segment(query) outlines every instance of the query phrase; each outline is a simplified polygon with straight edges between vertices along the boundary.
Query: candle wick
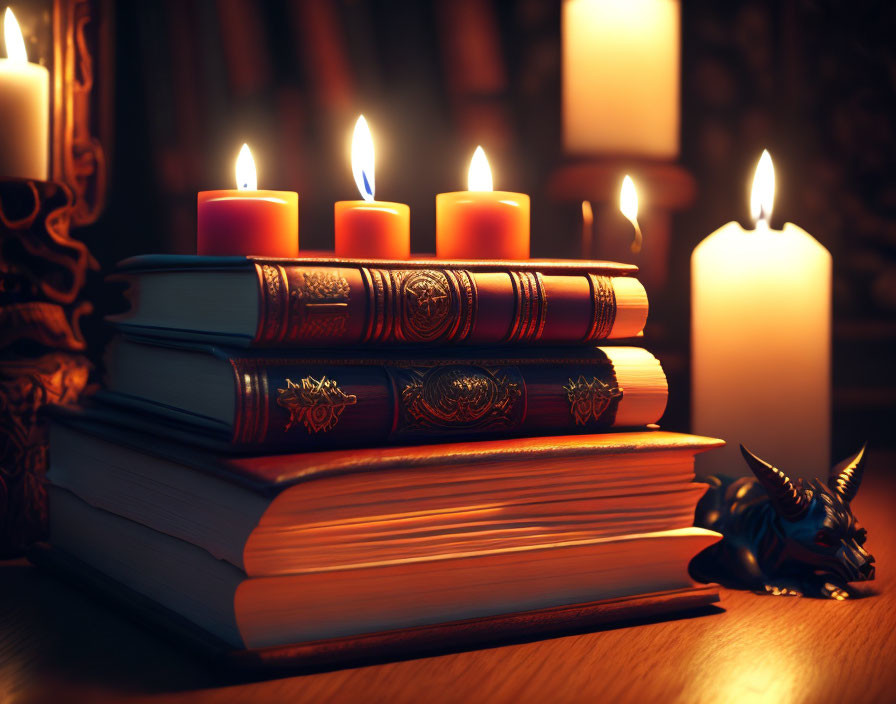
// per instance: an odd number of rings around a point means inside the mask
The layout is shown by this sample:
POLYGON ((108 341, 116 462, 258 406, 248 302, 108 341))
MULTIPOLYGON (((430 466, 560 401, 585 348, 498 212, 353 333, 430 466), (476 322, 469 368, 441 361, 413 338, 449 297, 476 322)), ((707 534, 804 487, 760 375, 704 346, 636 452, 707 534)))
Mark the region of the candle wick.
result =
POLYGON ((643 239, 641 228, 637 220, 633 220, 632 223, 634 227, 635 237, 631 245, 631 251, 633 254, 637 254, 641 252, 643 239))

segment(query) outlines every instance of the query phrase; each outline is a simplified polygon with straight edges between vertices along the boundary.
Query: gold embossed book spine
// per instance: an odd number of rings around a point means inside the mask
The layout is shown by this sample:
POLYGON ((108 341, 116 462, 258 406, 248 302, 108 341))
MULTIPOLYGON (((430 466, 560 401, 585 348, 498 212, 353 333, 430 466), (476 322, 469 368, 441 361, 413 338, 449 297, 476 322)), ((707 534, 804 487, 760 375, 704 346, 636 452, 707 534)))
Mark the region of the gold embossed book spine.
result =
POLYGON ((230 444, 235 448, 296 451, 352 445, 400 444, 448 440, 602 432, 621 427, 640 427, 658 421, 666 404, 666 381, 657 359, 642 349, 620 347, 590 350, 577 356, 505 358, 501 357, 397 360, 373 359, 280 359, 257 355, 230 357, 236 401, 230 444))
POLYGON ((406 269, 363 267, 352 269, 319 268, 256 263, 261 295, 256 341, 259 346, 334 345, 357 343, 374 346, 412 344, 437 345, 476 344, 532 345, 546 343, 587 343, 620 335, 612 335, 618 314, 613 277, 595 274, 550 276, 536 271, 478 272, 462 269, 406 269))
POLYGON ((113 320, 122 330, 146 336, 226 344, 230 346, 281 348, 312 347, 457 346, 531 346, 570 345, 587 346, 601 340, 634 337, 642 331, 647 315, 647 296, 632 267, 599 262, 472 262, 432 261, 384 262, 344 260, 275 260, 235 259, 224 265, 170 256, 140 257, 121 264, 116 277, 127 279, 131 286, 132 311, 113 320), (215 299, 212 290, 222 290, 199 282, 189 291, 178 285, 188 277, 214 283, 216 277, 236 274, 252 278, 251 286, 257 291, 257 314, 238 338, 224 339, 225 329, 208 328, 208 315, 197 314, 193 320, 165 319, 146 311, 173 307, 152 302, 162 277, 178 292, 179 305, 190 304, 190 298, 204 301, 196 310, 239 305, 239 300, 215 299))

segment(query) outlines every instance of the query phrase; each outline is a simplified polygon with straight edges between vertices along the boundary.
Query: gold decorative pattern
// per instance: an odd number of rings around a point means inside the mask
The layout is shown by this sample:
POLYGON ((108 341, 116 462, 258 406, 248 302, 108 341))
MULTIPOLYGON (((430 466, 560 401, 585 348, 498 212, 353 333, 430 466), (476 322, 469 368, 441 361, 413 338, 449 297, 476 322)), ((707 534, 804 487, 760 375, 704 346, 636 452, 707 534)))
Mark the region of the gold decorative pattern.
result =
POLYGON ((350 286, 347 280, 336 271, 321 270, 313 271, 304 272, 290 289, 289 295, 291 311, 298 325, 297 335, 302 339, 308 339, 340 337, 345 331, 349 313, 350 286))
POLYGON ((612 401, 622 397, 622 392, 617 385, 605 382, 593 376, 589 382, 584 376, 580 375, 577 379, 568 378, 568 386, 563 387, 567 394, 570 404, 570 411, 575 420, 576 425, 585 425, 591 421, 599 422, 612 401))
POLYGON ((430 270, 412 271, 401 283, 403 311, 402 311, 403 331, 408 338, 423 341, 434 340, 441 336, 451 322, 452 298, 447 275, 442 272, 430 270))
POLYGON ((616 302, 614 289, 609 277, 588 273, 587 277, 591 288, 593 309, 592 314, 592 321, 584 341, 607 339, 612 329, 616 315, 616 302))
POLYGON ((265 264, 256 264, 256 270, 262 292, 257 336, 260 342, 267 343, 273 343, 281 340, 284 328, 283 320, 286 312, 282 295, 286 285, 286 276, 283 267, 265 264))
POLYGON ((459 365, 453 366, 406 370, 405 380, 401 387, 401 403, 406 419, 406 430, 433 429, 479 430, 515 427, 521 419, 518 401, 521 397, 521 381, 511 379, 507 370, 493 369, 476 366, 459 365))
POLYGON ((538 272, 514 271, 510 273, 516 300, 514 322, 505 343, 531 343, 539 341, 544 328, 548 303, 542 275, 538 272))
POLYGON ((472 330, 477 303, 475 283, 471 274, 466 271, 424 269, 390 270, 363 268, 362 273, 372 299, 370 308, 371 314, 363 341, 374 344, 398 342, 429 343, 455 343, 464 341, 472 330))
POLYGON ((289 411, 291 417, 285 428, 286 432, 300 422, 304 424, 309 434, 329 431, 336 425, 346 406, 357 404, 357 396, 346 394, 340 389, 336 380, 328 379, 325 375, 318 380, 311 376, 303 378, 298 384, 286 378, 287 388, 279 389, 277 403, 289 411))

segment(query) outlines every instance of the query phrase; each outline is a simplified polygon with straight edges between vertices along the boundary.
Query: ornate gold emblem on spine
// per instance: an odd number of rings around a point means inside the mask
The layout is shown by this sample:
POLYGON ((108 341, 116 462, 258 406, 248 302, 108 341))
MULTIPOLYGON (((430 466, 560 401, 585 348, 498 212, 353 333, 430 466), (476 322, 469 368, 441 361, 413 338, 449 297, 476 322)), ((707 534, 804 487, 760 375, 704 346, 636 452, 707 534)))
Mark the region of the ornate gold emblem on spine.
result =
POLYGON ((309 434, 330 431, 337 423, 346 406, 357 403, 357 396, 345 394, 339 387, 337 381, 329 379, 324 375, 319 380, 310 376, 303 378, 298 384, 286 378, 287 388, 279 389, 277 403, 289 411, 290 417, 285 429, 287 431, 300 422, 304 424, 309 434))
POLYGON ((348 316, 348 303, 350 299, 350 285, 337 271, 329 270, 312 271, 303 271, 290 290, 290 308, 295 320, 291 322, 298 330, 289 337, 303 340, 339 337, 344 333, 348 316))
POLYGON ((317 270, 266 264, 256 264, 262 292, 257 336, 262 345, 286 342, 303 342, 324 339, 339 338, 345 331, 349 313, 350 285, 336 270, 328 269, 317 270))
POLYGON ((609 335, 615 322, 616 310, 616 303, 615 294, 610 278, 590 273, 587 276, 590 284, 593 305, 592 320, 589 330, 584 339, 586 341, 601 339, 606 339, 609 335))
POLYGON ((404 419, 404 430, 434 429, 447 430, 481 430, 515 428, 521 423, 524 411, 520 402, 522 380, 510 378, 518 375, 518 370, 492 369, 476 366, 458 366, 406 369, 401 371, 402 377, 400 398, 404 419))
POLYGON ((541 274, 525 271, 512 271, 510 275, 516 300, 515 309, 515 318, 505 342, 512 343, 530 343, 539 341, 544 328, 548 303, 545 288, 541 274))
POLYGON ((599 422, 613 400, 621 398, 622 392, 617 385, 605 382, 593 376, 590 381, 581 375, 576 379, 568 378, 568 386, 563 387, 567 394, 570 404, 570 411, 577 425, 585 425, 591 421, 599 422))
POLYGON ((464 341, 472 329, 477 303, 476 288, 471 273, 461 270, 385 270, 364 268, 362 272, 372 299, 371 312, 364 341, 375 344, 385 342, 454 343, 464 341))

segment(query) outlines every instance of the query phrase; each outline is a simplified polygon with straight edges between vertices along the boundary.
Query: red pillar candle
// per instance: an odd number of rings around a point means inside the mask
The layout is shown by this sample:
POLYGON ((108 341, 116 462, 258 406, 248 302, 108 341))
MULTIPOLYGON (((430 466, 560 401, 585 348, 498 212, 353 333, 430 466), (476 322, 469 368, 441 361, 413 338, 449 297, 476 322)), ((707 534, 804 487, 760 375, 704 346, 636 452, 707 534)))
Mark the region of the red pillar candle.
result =
POLYGON ((239 155, 236 168, 238 189, 198 192, 198 217, 197 254, 212 256, 233 256, 296 257, 298 253, 298 194, 294 192, 265 190, 257 190, 255 165, 248 147, 244 144, 239 155))
POLYGON ((406 259, 410 257, 410 241, 409 206, 405 204, 374 200, 375 185, 374 153, 372 137, 363 114, 356 123, 352 143, 352 167, 355 180, 364 200, 336 202, 334 212, 335 236, 335 252, 338 257, 357 258, 406 259))
POLYGON ((530 201, 528 195, 510 192, 493 191, 491 172, 482 147, 477 147, 470 165, 467 191, 437 194, 436 199, 436 252, 438 258, 451 259, 528 259, 530 250, 530 201))

